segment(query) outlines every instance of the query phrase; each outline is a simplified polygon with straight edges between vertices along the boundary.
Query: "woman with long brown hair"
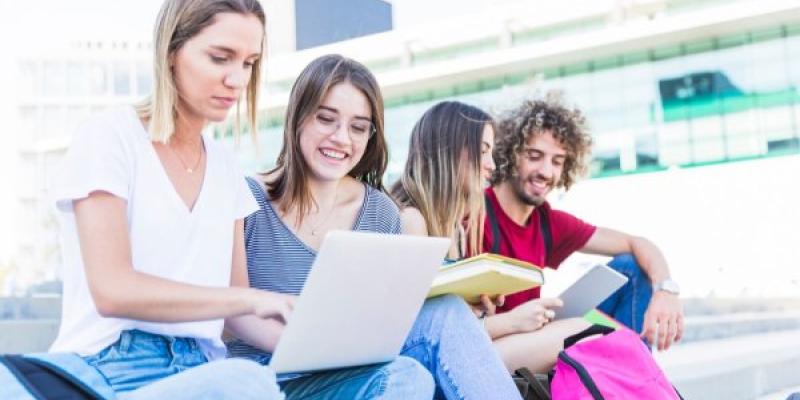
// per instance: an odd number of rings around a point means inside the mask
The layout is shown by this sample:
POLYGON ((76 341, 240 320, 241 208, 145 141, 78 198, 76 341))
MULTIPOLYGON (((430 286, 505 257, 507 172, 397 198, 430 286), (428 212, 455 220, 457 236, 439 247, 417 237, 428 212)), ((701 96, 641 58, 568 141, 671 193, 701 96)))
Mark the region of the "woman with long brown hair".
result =
MULTIPOLYGON (((250 186, 262 209, 246 219, 246 239, 250 282, 253 287, 295 295, 301 290, 325 234, 332 230, 351 230, 395 234, 401 233, 401 223, 397 205, 384 193, 382 179, 388 159, 384 128, 382 95, 374 77, 362 64, 338 55, 327 55, 314 60, 303 70, 292 88, 284 128, 284 144, 275 169, 249 180, 250 186)), ((398 360, 391 364, 406 370, 422 365, 432 374, 436 383, 436 397, 451 399, 475 398, 516 399, 520 396, 482 329, 462 299, 452 296, 442 296, 425 302, 398 360)), ((271 355, 237 341, 229 346, 231 354, 267 362, 271 355)), ((293 385, 309 385, 302 381, 320 379, 313 375, 282 385, 291 398, 295 389, 293 385)), ((409 390, 427 382, 406 380, 409 390)), ((348 392, 350 398, 359 396, 348 392)))

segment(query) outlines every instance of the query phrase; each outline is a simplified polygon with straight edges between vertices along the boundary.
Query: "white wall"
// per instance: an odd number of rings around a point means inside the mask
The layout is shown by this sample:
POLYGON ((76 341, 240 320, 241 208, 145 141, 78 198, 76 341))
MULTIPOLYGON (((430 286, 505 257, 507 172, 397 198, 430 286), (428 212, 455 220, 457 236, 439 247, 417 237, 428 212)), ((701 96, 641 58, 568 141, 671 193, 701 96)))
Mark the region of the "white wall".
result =
MULTIPOLYGON (((723 297, 735 296, 758 297, 800 296, 800 156, 788 156, 618 177, 594 179, 580 182, 559 199, 554 195, 551 200, 555 207, 571 211, 588 222, 617 229, 647 237, 659 245, 666 255, 675 278, 682 284, 686 296, 716 295, 723 297)), ((582 255, 574 257, 567 262, 579 262, 587 257, 582 255)))

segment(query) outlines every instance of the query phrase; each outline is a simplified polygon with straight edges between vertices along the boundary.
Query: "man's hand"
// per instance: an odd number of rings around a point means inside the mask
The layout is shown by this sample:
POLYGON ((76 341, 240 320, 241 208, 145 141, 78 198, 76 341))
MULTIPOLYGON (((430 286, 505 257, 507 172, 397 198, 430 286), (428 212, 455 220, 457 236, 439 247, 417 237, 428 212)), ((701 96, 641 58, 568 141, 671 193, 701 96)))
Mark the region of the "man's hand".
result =
POLYGON ((667 350, 673 343, 678 341, 682 338, 684 327, 683 307, 677 295, 663 291, 654 292, 649 305, 645 313, 643 330, 641 334, 649 343, 656 344, 659 351, 667 350), (656 338, 656 331, 658 334, 656 338))

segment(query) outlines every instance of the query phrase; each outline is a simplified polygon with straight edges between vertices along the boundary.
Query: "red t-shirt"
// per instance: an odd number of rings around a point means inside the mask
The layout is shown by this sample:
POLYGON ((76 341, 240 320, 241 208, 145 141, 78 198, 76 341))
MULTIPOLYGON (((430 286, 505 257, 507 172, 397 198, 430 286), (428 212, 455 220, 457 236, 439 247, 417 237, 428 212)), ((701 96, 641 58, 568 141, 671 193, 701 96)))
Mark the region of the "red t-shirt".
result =
MULTIPOLYGON (((540 215, 537 211, 532 213, 526 225, 520 226, 507 215, 500 205, 492 187, 486 189, 487 198, 493 207, 499 230, 500 238, 499 254, 528 262, 540 266, 547 266, 555 269, 564 260, 574 252, 582 248, 595 232, 597 228, 572 215, 562 211, 551 209, 549 203, 545 203, 539 207, 544 207, 548 215, 551 235, 552 251, 545 260, 545 245, 540 226, 540 215)), ((540 297, 539 287, 506 296, 505 306, 498 308, 498 312, 508 311, 525 302, 540 297)), ((491 251, 494 240, 488 216, 485 222, 483 244, 483 250, 487 252, 491 251)))

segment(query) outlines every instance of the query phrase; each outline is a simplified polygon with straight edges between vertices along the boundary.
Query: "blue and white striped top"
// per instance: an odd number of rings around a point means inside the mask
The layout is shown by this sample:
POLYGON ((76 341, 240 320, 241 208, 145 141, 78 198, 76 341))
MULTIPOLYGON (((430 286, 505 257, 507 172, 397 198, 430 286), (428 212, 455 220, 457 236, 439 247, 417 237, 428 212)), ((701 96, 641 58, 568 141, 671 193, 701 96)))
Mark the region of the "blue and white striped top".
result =
MULTIPOLYGON (((305 244, 286 226, 268 200, 267 195, 258 182, 251 178, 247 178, 249 186, 259 205, 259 210, 245 219, 245 240, 250 287, 296 295, 300 293, 308 275, 317 253, 305 244)), ((388 196, 371 186, 365 184, 365 195, 363 204, 352 230, 394 234, 401 233, 401 222, 398 208, 388 196)), ((265 364, 268 362, 270 355, 239 340, 228 342, 229 356, 249 358, 265 364)))

